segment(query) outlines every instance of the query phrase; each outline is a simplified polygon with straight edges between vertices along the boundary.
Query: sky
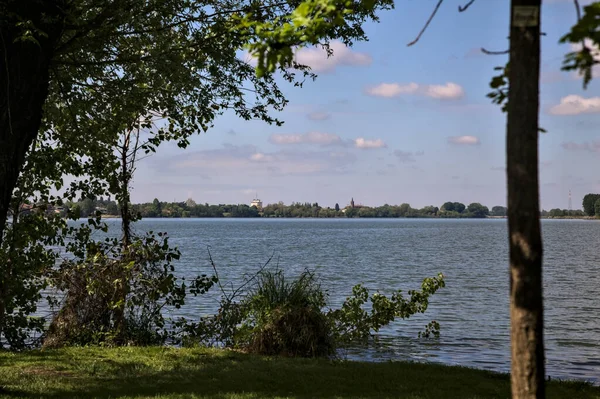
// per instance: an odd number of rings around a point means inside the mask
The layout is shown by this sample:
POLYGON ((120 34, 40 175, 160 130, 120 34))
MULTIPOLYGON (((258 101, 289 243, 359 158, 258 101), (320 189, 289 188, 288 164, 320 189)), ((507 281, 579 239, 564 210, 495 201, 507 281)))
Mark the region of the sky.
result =
MULTIPOLYGON (((358 203, 371 206, 407 203, 419 208, 428 205, 441 206, 445 201, 479 202, 490 207, 506 204, 505 147, 505 115, 486 96, 495 67, 506 64, 507 55, 485 55, 479 49, 502 50, 508 49, 509 0, 478 0, 463 14, 456 10, 465 0, 445 0, 434 20, 418 43, 408 48, 429 16, 438 0, 398 0, 395 10, 382 12, 380 23, 368 23, 365 29, 370 41, 357 43, 349 48, 338 42, 333 43, 334 55, 328 59, 323 49, 303 48, 296 55, 298 61, 309 64, 319 77, 300 88, 282 82, 281 86, 290 103, 277 116, 286 122, 280 128, 257 121, 244 121, 228 114, 217 119, 214 128, 193 137, 189 147, 183 151, 173 144, 163 145, 156 154, 141 161, 134 177, 132 198, 133 202, 160 201, 183 201, 191 197, 198 203, 249 203, 257 195, 265 203, 317 202, 322 206, 347 205, 352 197, 358 203)), ((584 90, 578 74, 560 70, 564 56, 572 47, 557 43, 577 19, 572 0, 545 0, 542 12, 542 52, 540 125, 548 131, 540 136, 540 184, 542 209, 567 208, 569 189, 572 193, 573 209, 581 209, 581 198, 588 192, 600 192, 600 84, 596 79, 584 90)))

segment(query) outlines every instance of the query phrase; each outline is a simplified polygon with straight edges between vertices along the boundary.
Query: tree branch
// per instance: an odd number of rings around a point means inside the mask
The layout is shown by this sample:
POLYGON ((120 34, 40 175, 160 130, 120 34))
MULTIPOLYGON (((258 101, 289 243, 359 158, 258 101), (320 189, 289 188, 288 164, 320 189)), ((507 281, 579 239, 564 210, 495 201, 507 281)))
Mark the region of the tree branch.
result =
POLYGON ((491 51, 486 49, 482 47, 481 50, 484 54, 491 55, 500 55, 509 54, 510 51, 509 50, 499 51, 491 51))
POLYGON ((459 12, 463 12, 467 10, 475 1, 476 0, 471 0, 463 6, 458 5, 458 10, 459 12))
POLYGON ((572 0, 574 1, 574 5, 576 9, 577 17, 578 22, 580 19, 581 21, 581 10, 580 5, 578 0, 572 0))
POLYGON ((409 47, 417 43, 426 30, 436 14, 444 0, 439 0, 437 4, 429 18, 422 29, 417 36, 413 41, 407 44, 409 47))

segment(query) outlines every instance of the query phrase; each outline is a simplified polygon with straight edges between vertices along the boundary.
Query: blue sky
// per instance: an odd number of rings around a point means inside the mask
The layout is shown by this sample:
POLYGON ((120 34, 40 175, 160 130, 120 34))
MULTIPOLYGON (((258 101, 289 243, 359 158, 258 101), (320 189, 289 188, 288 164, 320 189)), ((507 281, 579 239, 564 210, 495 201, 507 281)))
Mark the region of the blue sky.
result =
MULTIPOLYGON (((396 10, 382 13, 380 23, 365 26, 370 40, 348 48, 334 42, 334 56, 328 59, 322 50, 305 48, 297 54, 298 59, 311 65, 319 78, 299 88, 281 84, 290 103, 279 116, 286 123, 281 127, 244 121, 227 114, 219 118, 211 131, 194 137, 186 151, 169 144, 160 148, 157 154, 140 162, 134 181, 133 201, 150 201, 156 197, 163 201, 184 200, 189 197, 200 203, 250 203, 256 192, 265 203, 298 201, 319 202, 322 206, 346 205, 352 196, 359 203, 370 205, 410 203, 414 207, 441 205, 444 201, 479 202, 491 206, 505 204, 505 115, 485 97, 494 67, 506 63, 507 56, 484 55, 478 49, 505 50, 508 45, 509 0, 477 0, 466 13, 457 13, 457 7, 465 1, 446 0, 424 36, 415 46, 407 47, 423 26, 438 0, 406 0, 396 2, 396 10)), ((542 47, 541 124, 548 132, 540 138, 541 182, 541 202, 544 209, 568 207, 568 191, 573 190, 573 208, 580 208, 582 196, 589 192, 600 192, 599 156, 600 152, 600 85, 596 80, 585 90, 576 74, 559 71, 562 59, 571 47, 557 44, 559 39, 576 20, 572 0, 546 0, 542 12, 542 47)))

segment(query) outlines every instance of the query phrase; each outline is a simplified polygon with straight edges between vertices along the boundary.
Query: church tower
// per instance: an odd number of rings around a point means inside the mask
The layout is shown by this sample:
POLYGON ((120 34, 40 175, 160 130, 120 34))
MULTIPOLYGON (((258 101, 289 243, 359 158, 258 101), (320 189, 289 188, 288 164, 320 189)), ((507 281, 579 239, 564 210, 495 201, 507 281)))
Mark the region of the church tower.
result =
POLYGON ((353 199, 352 197, 351 202, 350 204, 351 208, 355 208, 355 204, 353 199))

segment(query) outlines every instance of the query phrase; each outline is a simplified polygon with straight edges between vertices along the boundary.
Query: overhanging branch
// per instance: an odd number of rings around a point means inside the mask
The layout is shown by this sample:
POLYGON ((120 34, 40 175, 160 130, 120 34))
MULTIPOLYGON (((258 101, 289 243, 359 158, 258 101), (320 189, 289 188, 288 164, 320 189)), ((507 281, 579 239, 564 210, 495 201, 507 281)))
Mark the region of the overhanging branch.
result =
POLYGON ((463 6, 460 6, 459 4, 458 8, 459 12, 463 12, 467 10, 475 1, 476 0, 471 0, 463 6))
POLYGON ((429 18, 415 39, 411 42, 407 44, 407 46, 411 46, 417 43, 426 30, 436 14, 444 0, 439 0, 437 4, 429 18))
POLYGON ((510 51, 509 50, 497 51, 491 51, 486 49, 482 47, 481 50, 484 54, 491 55, 502 55, 509 54, 510 51))

